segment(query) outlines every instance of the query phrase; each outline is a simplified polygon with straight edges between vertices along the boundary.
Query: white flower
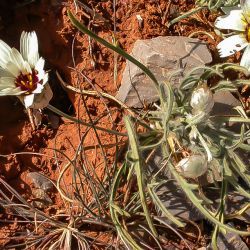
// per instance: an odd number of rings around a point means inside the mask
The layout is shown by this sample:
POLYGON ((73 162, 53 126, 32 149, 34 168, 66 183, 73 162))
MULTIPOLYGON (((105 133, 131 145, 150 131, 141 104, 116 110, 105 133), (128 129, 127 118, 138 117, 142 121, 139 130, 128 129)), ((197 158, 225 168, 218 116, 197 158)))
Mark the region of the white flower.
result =
POLYGON ((45 86, 48 81, 48 73, 44 72, 44 67, 45 61, 41 56, 39 59, 38 46, 38 41, 37 36, 35 32, 22 32, 20 40, 20 53, 16 48, 11 48, 4 42, 0 39, 0 96, 13 95, 18 97, 25 106, 27 108, 41 109, 47 106, 52 97, 52 92, 48 84, 45 86), (46 97, 41 99, 41 96, 46 97))
POLYGON ((226 14, 229 14, 230 12, 231 11, 236 9, 240 9, 240 4, 239 4, 235 6, 223 6, 219 8, 226 14))
POLYGON ((214 105, 214 101, 212 92, 211 91, 206 85, 202 85, 193 91, 191 98, 190 104, 193 109, 193 113, 196 114, 203 112, 203 113, 208 114, 212 109, 214 105))
POLYGON ((219 29, 234 30, 235 34, 225 39, 217 45, 217 48, 221 57, 226 57, 232 55, 236 52, 241 50, 245 48, 240 64, 242 66, 249 68, 250 66, 250 0, 240 0, 240 8, 236 6, 235 8, 230 10, 226 16, 218 17, 215 23, 215 27, 219 29))
POLYGON ((208 164, 207 160, 205 156, 200 154, 195 154, 188 157, 183 158, 181 161, 179 161, 176 167, 177 171, 179 171, 184 177, 189 178, 197 178, 202 175, 206 172, 208 168, 208 164))

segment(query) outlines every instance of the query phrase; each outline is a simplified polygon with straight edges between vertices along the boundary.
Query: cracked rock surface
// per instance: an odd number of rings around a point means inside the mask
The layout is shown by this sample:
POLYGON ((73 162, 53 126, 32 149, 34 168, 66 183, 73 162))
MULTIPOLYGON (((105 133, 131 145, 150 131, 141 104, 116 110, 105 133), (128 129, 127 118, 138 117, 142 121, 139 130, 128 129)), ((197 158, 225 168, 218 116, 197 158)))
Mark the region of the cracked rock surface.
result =
MULTIPOLYGON (((158 37, 146 40, 137 40, 135 43, 131 53, 136 59, 149 68, 155 76, 159 82, 171 80, 171 84, 175 87, 177 87, 187 72, 196 67, 208 64, 212 61, 212 57, 207 47, 206 43, 199 41, 201 40, 186 37, 174 36, 166 36, 164 37, 158 37)), ((121 86, 116 97, 130 107, 142 107, 144 103, 150 103, 158 100, 158 94, 151 79, 144 74, 144 72, 131 62, 127 61, 125 70, 124 71, 121 86)))

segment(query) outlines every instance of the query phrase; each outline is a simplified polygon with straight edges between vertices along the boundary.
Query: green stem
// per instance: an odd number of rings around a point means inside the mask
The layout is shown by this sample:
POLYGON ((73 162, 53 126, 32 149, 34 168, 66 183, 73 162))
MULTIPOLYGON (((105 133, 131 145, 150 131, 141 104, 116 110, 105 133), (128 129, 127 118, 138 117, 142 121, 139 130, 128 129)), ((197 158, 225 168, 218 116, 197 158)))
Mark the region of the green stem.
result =
POLYGON ((92 127, 95 126, 95 129, 103 131, 108 133, 113 134, 120 136, 127 136, 127 134, 125 133, 121 133, 117 131, 113 130, 111 130, 97 126, 94 125, 96 124, 92 124, 88 123, 76 118, 69 115, 61 111, 55 107, 49 104, 48 104, 47 108, 53 112, 70 120, 74 122, 88 127, 92 127))
POLYGON ((68 10, 68 15, 73 25, 83 33, 86 34, 100 43, 106 47, 114 51, 122 56, 128 60, 133 63, 143 71, 154 83, 155 87, 157 90, 161 100, 161 94, 159 90, 159 84, 155 76, 154 75, 148 68, 133 57, 124 51, 124 50, 117 46, 115 46, 112 44, 108 42, 91 31, 76 19, 72 12, 68 10))

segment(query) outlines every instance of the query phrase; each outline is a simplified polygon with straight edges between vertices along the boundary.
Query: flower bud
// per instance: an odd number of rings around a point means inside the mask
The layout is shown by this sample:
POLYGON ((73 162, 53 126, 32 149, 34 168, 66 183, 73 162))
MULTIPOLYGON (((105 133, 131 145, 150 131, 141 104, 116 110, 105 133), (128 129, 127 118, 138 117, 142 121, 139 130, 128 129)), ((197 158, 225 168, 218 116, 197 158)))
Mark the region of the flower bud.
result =
POLYGON ((211 91, 206 85, 202 85, 193 91, 191 98, 190 104, 193 109, 193 113, 198 113, 200 112, 209 113, 212 109, 214 105, 214 101, 212 92, 211 91))
POLYGON ((184 177, 189 178, 197 178, 202 175, 206 172, 208 168, 208 164, 207 160, 205 156, 200 154, 195 154, 188 157, 183 158, 177 165, 176 168, 184 177))

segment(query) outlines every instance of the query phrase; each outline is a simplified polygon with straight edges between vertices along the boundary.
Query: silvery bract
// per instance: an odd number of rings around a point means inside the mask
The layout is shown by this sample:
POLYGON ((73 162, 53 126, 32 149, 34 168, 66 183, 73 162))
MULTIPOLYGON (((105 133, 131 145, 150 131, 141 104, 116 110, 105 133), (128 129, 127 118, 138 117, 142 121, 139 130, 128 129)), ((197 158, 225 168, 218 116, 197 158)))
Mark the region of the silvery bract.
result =
POLYGON ((176 168, 184 177, 189 178, 197 178, 205 173, 207 173, 206 172, 208 168, 208 164, 207 160, 205 156, 200 154, 195 154, 188 157, 183 158, 177 165, 176 168))
POLYGON ((0 39, 0 96, 4 96, 11 95, 17 96, 25 106, 26 108, 41 109, 47 106, 53 95, 51 90, 48 84, 48 73, 44 72, 44 67, 45 61, 41 56, 39 59, 38 46, 38 41, 37 36, 35 32, 22 32, 20 40, 20 53, 16 48, 11 48, 4 42, 0 39))
POLYGON ((208 114, 212 109, 214 105, 214 101, 212 92, 211 91, 206 85, 202 85, 193 91, 190 102, 190 104, 193 109, 193 113, 197 114, 198 113, 203 112, 206 114, 208 114))
POLYGON ((249 69, 250 67, 250 0, 240 0, 240 8, 236 6, 235 8, 230 10, 226 16, 218 17, 215 23, 215 27, 219 29, 223 29, 227 30, 227 29, 235 31, 235 34, 225 39, 217 45, 217 48, 221 57, 226 57, 234 54, 236 52, 245 49, 241 60, 240 65, 245 67, 249 69))

